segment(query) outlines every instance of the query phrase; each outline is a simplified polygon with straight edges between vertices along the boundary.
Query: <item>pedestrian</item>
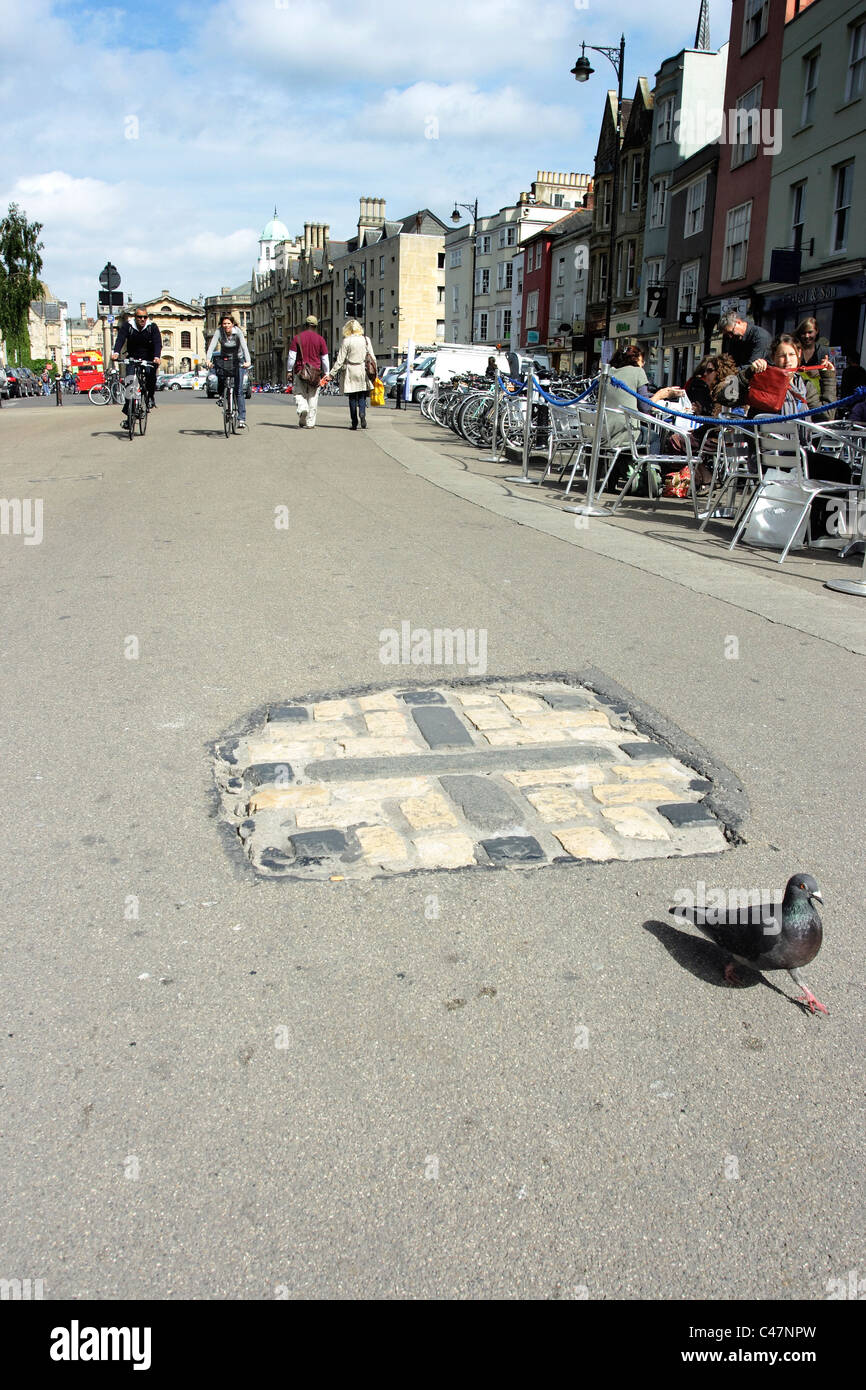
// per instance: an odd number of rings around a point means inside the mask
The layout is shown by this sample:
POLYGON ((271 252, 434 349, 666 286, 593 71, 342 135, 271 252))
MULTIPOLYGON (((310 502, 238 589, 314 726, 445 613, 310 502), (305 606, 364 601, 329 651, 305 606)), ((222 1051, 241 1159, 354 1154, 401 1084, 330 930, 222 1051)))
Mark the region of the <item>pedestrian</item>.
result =
POLYGON ((314 428, 316 424, 317 408, 320 386, 327 377, 329 365, 328 344, 318 332, 318 319, 311 314, 304 319, 304 329, 294 337, 289 345, 287 368, 289 376, 293 376, 293 390, 298 412, 298 427, 314 428))
POLYGON ((352 430, 367 428, 366 415, 367 396, 371 386, 367 365, 369 357, 374 381, 378 369, 374 351, 360 323, 354 319, 347 322, 343 330, 343 340, 333 370, 324 380, 328 383, 331 375, 342 373, 341 390, 348 397, 352 430))
POLYGON ((820 405, 819 389, 811 374, 806 376, 800 374, 801 349, 798 341, 791 334, 781 334, 771 342, 767 355, 742 368, 737 375, 740 386, 739 404, 747 404, 748 389, 771 365, 790 373, 783 401, 776 410, 771 410, 764 404, 748 405, 748 415, 750 419, 758 416, 795 414, 820 405))
POLYGON ((766 359, 770 350, 771 337, 767 331, 741 315, 736 311, 729 311, 720 318, 719 327, 723 335, 722 353, 731 356, 738 367, 744 367, 754 362, 759 358, 766 359))
MULTIPOLYGON (((643 350, 637 345, 630 345, 614 354, 610 364, 612 374, 631 391, 608 384, 605 400, 605 415, 611 412, 608 421, 611 440, 615 446, 627 447, 629 430, 636 439, 641 425, 632 417, 621 414, 619 408, 624 407, 630 410, 648 410, 649 403, 680 399, 684 393, 681 387, 671 386, 652 391, 644 367, 645 358, 643 350), (641 398, 638 402, 631 392, 635 393, 641 398)), ((675 417, 665 416, 666 420, 673 421, 675 417)))
MULTIPOLYGON (((819 335, 817 320, 809 315, 801 321, 794 330, 793 336, 800 344, 803 367, 820 367, 822 371, 810 373, 818 387, 820 404, 833 405, 837 398, 837 388, 835 367, 829 356, 829 340, 819 335)), ((834 419, 834 412, 829 409, 826 414, 813 417, 818 422, 834 419)))
POLYGON ((245 371, 252 366, 249 351, 243 332, 230 311, 225 311, 207 349, 206 361, 213 364, 218 378, 218 404, 222 404, 222 398, 226 377, 230 375, 234 379, 239 429, 246 429, 245 371))
POLYGON ((485 375, 488 380, 494 381, 497 375, 496 360, 494 356, 489 356, 485 375))

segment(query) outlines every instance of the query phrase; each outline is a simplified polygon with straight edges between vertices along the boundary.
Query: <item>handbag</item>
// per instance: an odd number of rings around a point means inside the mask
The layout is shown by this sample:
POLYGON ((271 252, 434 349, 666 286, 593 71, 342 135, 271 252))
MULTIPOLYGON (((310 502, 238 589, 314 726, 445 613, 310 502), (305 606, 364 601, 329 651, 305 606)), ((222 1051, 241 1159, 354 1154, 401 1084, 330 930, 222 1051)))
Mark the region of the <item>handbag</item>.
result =
POLYGON ((317 387, 321 381, 324 374, 321 369, 313 366, 303 360, 300 342, 298 343, 300 367, 296 361, 295 368, 295 374, 306 384, 317 387))
POLYGON ((368 349, 365 358, 365 372, 369 382, 371 385, 375 383, 377 376, 377 367, 368 338, 365 337, 365 345, 368 349))
POLYGON ((763 371, 754 375, 749 385, 747 395, 747 406, 776 414, 780 412, 789 389, 790 379, 788 370, 777 367, 769 366, 763 371))

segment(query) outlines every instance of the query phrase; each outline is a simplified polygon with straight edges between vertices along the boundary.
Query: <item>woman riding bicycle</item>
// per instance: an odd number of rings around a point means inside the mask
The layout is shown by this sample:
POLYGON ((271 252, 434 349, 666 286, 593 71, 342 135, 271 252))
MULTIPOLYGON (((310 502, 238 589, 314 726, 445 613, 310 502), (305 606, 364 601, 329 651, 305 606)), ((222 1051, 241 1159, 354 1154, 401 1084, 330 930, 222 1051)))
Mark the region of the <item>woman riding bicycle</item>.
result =
POLYGON ((220 399, 224 393, 226 374, 230 372, 234 381, 238 415, 238 428, 246 429, 246 409, 242 369, 250 369, 251 361, 247 344, 243 333, 230 312, 226 311, 221 319, 219 328, 215 332, 207 349, 206 360, 212 363, 218 377, 220 399))

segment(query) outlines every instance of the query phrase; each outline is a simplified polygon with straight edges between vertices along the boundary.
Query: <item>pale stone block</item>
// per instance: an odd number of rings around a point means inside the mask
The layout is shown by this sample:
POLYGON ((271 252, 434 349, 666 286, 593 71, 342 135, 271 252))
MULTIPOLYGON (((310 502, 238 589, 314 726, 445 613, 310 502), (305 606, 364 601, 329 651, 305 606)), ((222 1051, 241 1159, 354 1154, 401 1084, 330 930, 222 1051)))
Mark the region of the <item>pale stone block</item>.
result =
POLYGON ((400 835, 390 827, 359 827, 356 833, 368 862, 375 864, 388 864, 405 862, 408 857, 408 847, 400 835))
POLYGON ((488 743, 496 747, 507 747, 530 746, 536 744, 563 742, 563 735, 561 731, 541 728, 534 729, 520 728, 515 728, 485 731, 484 736, 488 743))
POLYGON ((502 775, 516 787, 537 787, 564 784, 586 789, 599 780, 599 769, 597 765, 578 765, 569 767, 540 769, 536 771, 507 772, 502 775))
POLYGON ((499 698, 505 706, 515 714, 543 711, 548 707, 536 696, 529 696, 519 692, 505 692, 499 694, 499 698))
POLYGON ((434 829, 442 827, 459 825, 458 821, 445 797, 438 793, 433 792, 420 798, 410 798, 400 803, 400 809, 414 829, 434 829))
POLYGON ((456 691, 456 697, 465 708, 478 708, 495 706, 494 696, 478 691, 472 691, 462 692, 456 691))
POLYGON ((329 722, 327 730, 310 723, 306 724, 293 722, 280 724, 279 722, 268 723, 263 732, 265 739, 272 743, 289 742, 299 743, 327 738, 352 737, 354 733, 349 726, 339 721, 329 722))
POLYGON ((470 707, 466 713, 466 718, 479 730, 506 728, 514 727, 511 716, 504 710, 470 707))
POLYGON ((303 743, 299 742, 274 743, 266 742, 251 743, 247 745, 247 764, 264 762, 293 764, 325 756, 327 749, 337 750, 323 740, 303 743))
POLYGON ((579 728, 600 727, 610 728, 610 721, 602 711, 584 710, 552 710, 535 713, 518 712, 516 717, 524 727, 557 727, 563 730, 579 728))
POLYGON ((670 838, 668 832, 646 811, 638 807, 630 806, 628 807, 602 809, 602 815, 611 822, 615 830, 625 838, 662 841, 670 838))
POLYGON ((253 793, 249 802, 249 812, 254 812, 267 809, 294 809, 300 807, 323 806, 329 802, 329 791, 318 783, 302 786, 289 786, 263 787, 253 793))
POLYGON ((365 722, 371 735, 389 737, 407 735, 408 727, 406 716, 400 712, 392 711, 382 711, 365 714, 365 722))
POLYGON ((660 783, 651 781, 635 781, 617 785, 601 785, 593 787, 593 796, 604 805, 615 806, 644 801, 652 802, 654 804, 669 803, 678 799, 677 793, 660 783))
POLYGON ((358 704, 361 711, 404 711, 404 706, 391 691, 359 697, 358 704))
POLYGON ((352 703, 347 699, 318 702, 313 707, 314 719, 321 721, 330 721, 350 717, 353 713, 352 703))
POLYGON ((383 808, 377 802, 367 803, 348 803, 300 809, 296 813, 296 824, 298 829, 329 828, 345 828, 351 825, 359 825, 363 823, 382 824, 387 821, 383 808))
POLYGON ((571 789, 551 787, 525 793, 526 797, 537 810, 541 819, 547 822, 561 823, 580 817, 587 817, 590 813, 581 799, 571 789))
POLYGON ((414 841, 421 866, 428 868, 454 868, 469 865, 474 865, 476 861, 472 839, 466 835, 454 834, 449 835, 420 837, 414 841))
POLYGON ((343 750, 343 756, 348 758, 384 756, 397 756, 418 753, 418 745, 408 737, 379 738, 362 736, 338 742, 338 747, 343 750))
POLYGON ((672 776, 682 779, 690 780, 697 775, 682 765, 670 760, 659 760, 655 761, 641 761, 627 765, 614 765, 609 769, 620 778, 631 781, 650 779, 654 777, 665 778, 672 776))
POLYGON ((617 850, 610 838, 597 828, 579 828, 561 829, 553 833, 567 853, 576 858, 606 861, 617 857, 617 850))

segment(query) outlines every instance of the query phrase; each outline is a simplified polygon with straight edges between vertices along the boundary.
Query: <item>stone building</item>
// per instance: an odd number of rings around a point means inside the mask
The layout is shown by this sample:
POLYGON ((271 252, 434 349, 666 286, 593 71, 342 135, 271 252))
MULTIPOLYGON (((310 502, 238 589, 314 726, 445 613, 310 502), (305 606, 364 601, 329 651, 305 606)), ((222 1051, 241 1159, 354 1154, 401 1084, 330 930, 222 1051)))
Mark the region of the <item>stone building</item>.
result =
POLYGON ((241 328, 249 344, 252 319, 252 305, 251 301, 252 281, 248 280, 234 289, 228 286, 223 286, 218 294, 207 296, 204 300, 205 321, 204 332, 206 347, 219 324, 223 313, 229 310, 241 328))
POLYGON ((60 365, 67 361, 69 350, 67 340, 67 303, 58 300, 47 290, 44 300, 31 302, 28 313, 28 323, 31 360, 46 359, 60 365))

